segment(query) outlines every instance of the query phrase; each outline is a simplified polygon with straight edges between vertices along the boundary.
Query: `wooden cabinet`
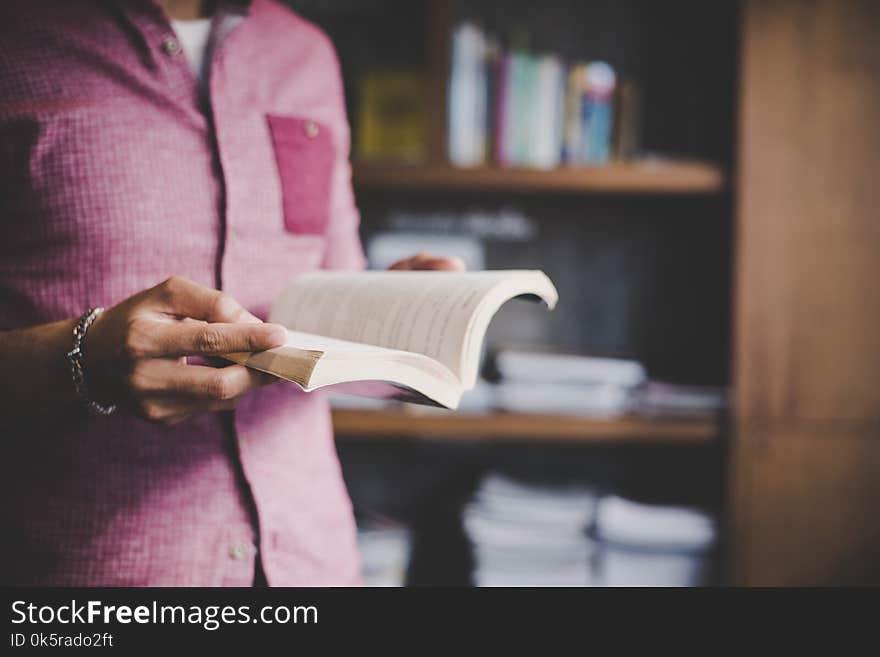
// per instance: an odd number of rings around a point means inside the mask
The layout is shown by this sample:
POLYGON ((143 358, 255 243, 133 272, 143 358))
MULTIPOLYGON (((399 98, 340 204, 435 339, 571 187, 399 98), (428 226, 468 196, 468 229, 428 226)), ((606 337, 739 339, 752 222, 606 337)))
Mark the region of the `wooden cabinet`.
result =
POLYGON ((732 471, 731 527, 729 579, 731 583, 753 585, 789 585, 876 584, 880 579, 880 525, 877 521, 877 505, 880 495, 880 438, 876 430, 866 430, 831 424, 791 424, 774 428, 749 424, 738 426, 730 460, 732 471))
POLYGON ((739 153, 735 258, 734 386, 735 410, 730 467, 730 574, 732 583, 785 584, 878 583, 880 471, 880 135, 880 4, 855 0, 755 0, 746 3, 742 23, 739 153))

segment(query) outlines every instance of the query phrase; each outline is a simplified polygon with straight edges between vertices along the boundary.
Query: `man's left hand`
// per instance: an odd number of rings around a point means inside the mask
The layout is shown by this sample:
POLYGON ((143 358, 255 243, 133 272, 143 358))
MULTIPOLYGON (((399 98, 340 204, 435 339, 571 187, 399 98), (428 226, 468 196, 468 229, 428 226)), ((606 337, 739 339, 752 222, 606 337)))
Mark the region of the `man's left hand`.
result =
POLYGON ((400 260, 390 266, 388 270, 424 270, 447 271, 464 271, 466 268, 464 263, 459 257, 436 257, 426 253, 422 252, 411 257, 400 260))

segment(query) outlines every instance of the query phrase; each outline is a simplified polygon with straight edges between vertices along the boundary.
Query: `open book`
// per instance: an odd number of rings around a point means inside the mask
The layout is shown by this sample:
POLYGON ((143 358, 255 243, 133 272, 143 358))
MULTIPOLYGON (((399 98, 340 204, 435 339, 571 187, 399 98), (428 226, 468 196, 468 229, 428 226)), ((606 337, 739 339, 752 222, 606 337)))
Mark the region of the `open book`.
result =
POLYGON ((551 309, 557 303, 558 293, 549 278, 541 271, 514 270, 508 271, 452 272, 414 271, 373 272, 316 272, 299 276, 285 289, 272 307, 269 320, 289 328, 287 345, 261 352, 230 354, 228 359, 294 382, 307 392, 329 385, 346 384, 338 389, 349 394, 395 398, 456 408, 463 392, 473 388, 477 380, 482 343, 491 318, 505 302, 520 295, 544 301, 551 309))

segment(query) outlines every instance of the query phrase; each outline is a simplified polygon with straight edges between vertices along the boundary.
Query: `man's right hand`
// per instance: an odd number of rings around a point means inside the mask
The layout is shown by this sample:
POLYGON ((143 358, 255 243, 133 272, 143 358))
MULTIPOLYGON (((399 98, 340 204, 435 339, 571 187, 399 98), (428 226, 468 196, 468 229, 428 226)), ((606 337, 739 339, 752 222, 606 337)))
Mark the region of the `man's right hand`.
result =
POLYGON ((233 363, 222 368, 187 363, 187 356, 212 357, 237 352, 258 351, 280 346, 286 342, 286 329, 279 325, 263 323, 226 294, 179 277, 173 277, 158 285, 135 295, 99 315, 85 337, 85 374, 90 393, 99 402, 124 404, 142 417, 170 425, 198 412, 231 409, 242 395, 259 386, 278 381, 273 377, 233 363))

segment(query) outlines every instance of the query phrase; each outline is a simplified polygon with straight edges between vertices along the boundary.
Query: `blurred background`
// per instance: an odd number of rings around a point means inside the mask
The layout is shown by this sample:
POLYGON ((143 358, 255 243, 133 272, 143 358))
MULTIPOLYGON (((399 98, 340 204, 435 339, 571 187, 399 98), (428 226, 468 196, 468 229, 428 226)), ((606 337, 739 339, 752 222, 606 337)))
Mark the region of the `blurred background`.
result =
POLYGON ((327 31, 339 51, 352 130, 353 177, 370 267, 379 268, 418 250, 462 257, 470 268, 542 268, 557 285, 561 300, 555 312, 513 301, 497 315, 487 337, 482 380, 455 413, 334 396, 338 448, 359 521, 364 574, 369 585, 551 585, 880 584, 880 532, 874 519, 880 492, 880 262, 880 196, 876 179, 880 170, 880 11, 874 2, 845 1, 523 0, 289 0, 292 7, 327 31))

